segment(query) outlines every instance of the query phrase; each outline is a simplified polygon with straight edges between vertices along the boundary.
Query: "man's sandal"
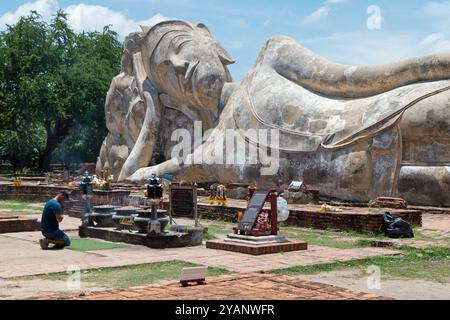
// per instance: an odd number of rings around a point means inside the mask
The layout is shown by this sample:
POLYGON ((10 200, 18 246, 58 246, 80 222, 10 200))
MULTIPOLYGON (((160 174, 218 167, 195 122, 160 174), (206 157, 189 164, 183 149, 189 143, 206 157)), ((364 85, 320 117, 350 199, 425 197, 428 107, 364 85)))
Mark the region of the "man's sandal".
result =
POLYGON ((49 245, 49 243, 48 239, 44 238, 45 239, 40 239, 39 242, 40 245, 42 250, 47 250, 49 245))

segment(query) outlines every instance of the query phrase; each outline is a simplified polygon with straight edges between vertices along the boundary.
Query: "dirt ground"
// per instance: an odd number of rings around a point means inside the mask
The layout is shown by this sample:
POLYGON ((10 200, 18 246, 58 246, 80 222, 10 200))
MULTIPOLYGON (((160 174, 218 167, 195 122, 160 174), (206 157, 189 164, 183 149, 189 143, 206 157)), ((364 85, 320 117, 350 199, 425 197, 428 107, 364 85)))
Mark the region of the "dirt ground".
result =
POLYGON ((369 289, 367 283, 368 275, 357 269, 346 269, 337 271, 327 272, 311 275, 304 275, 298 276, 298 278, 337 286, 357 291, 380 295, 397 299, 408 300, 433 300, 435 299, 450 300, 450 278, 444 283, 440 283, 417 279, 398 279, 385 277, 381 276, 380 283, 380 289, 369 289))
MULTIPOLYGON (((312 281, 337 286, 351 290, 398 299, 408 300, 437 299, 450 300, 450 279, 445 283, 438 283, 429 281, 414 279, 398 279, 382 277, 380 283, 380 289, 368 289, 367 282, 368 276, 355 269, 349 269, 322 273, 313 275, 304 275, 298 276, 299 279, 312 281)), ((24 299, 44 295, 57 294, 61 296, 69 295, 72 296, 111 289, 100 284, 83 282, 81 288, 68 289, 66 281, 34 280, 26 280, 0 279, 0 300, 5 299, 24 299)))
POLYGON ((7 299, 24 299, 37 296, 57 293, 63 295, 77 295, 83 293, 88 293, 110 289, 96 284, 82 283, 81 288, 77 288, 69 289, 66 281, 58 281, 42 280, 38 279, 34 280, 19 280, 1 279, 0 277, 0 300, 7 299))

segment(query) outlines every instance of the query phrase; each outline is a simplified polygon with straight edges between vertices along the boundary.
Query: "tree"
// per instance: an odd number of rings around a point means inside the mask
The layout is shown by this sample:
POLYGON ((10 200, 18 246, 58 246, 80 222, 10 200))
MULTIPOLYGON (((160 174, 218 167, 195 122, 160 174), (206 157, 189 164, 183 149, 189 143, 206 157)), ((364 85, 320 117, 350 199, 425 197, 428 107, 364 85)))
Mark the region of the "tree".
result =
MULTIPOLYGON (((27 17, 22 17, 14 26, 8 26, 6 31, 0 34, 0 123, 3 136, 8 132, 14 132, 17 145, 34 145, 31 151, 20 157, 32 159, 36 146, 40 147, 38 161, 38 168, 43 171, 48 171, 55 151, 59 145, 61 150, 71 150, 70 146, 61 147, 62 142, 91 143, 97 152, 106 133, 104 121, 104 98, 111 80, 119 71, 122 48, 121 44, 117 39, 117 34, 107 26, 101 32, 75 33, 68 24, 66 14, 59 10, 50 23, 45 23, 37 12, 33 12, 27 17), (33 128, 45 129, 45 147, 30 141, 34 136, 30 134, 33 128), (82 133, 92 127, 98 128, 97 135, 89 137, 82 133), (71 134, 79 138, 66 138, 71 134)), ((12 154, 3 152, 3 156, 12 154)), ((93 154, 85 156, 92 158, 93 154)))

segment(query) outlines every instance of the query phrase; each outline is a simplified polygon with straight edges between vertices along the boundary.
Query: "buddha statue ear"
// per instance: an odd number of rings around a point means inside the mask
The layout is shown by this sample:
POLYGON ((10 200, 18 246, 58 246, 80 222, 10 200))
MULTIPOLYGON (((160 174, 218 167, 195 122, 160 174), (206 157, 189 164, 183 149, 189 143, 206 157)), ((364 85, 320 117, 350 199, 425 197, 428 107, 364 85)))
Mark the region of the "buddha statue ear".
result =
POLYGON ((207 26, 202 23, 198 23, 196 26, 201 29, 205 30, 213 40, 215 48, 220 59, 223 64, 226 65, 234 64, 235 62, 221 45, 216 41, 212 38, 212 34, 211 33, 207 26))
POLYGON ((206 25, 202 23, 198 23, 196 26, 199 28, 200 28, 206 31, 211 35, 211 33, 209 29, 206 25))
POLYGON ((236 63, 235 62, 221 45, 217 42, 215 42, 215 46, 219 57, 221 61, 224 65, 228 65, 236 63))

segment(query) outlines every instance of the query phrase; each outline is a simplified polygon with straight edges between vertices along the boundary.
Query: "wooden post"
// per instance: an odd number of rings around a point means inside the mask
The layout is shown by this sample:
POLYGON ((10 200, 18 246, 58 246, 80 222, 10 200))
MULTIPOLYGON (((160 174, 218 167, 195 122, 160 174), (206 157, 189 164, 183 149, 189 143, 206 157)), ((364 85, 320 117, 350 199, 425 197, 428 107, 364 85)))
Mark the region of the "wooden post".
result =
POLYGON ((277 194, 276 189, 271 189, 270 195, 270 201, 271 207, 270 216, 271 230, 271 234, 273 235, 277 235, 278 230, 277 221, 277 194))
POLYGON ((195 227, 198 227, 198 220, 197 197, 197 187, 196 184, 193 188, 193 191, 194 211, 195 227))
POLYGON ((252 187, 250 184, 248 187, 248 193, 247 197, 248 197, 247 201, 247 205, 249 204, 252 197, 256 189, 256 187, 252 187))
POLYGON ((172 213, 172 185, 169 185, 169 210, 170 224, 171 225, 173 224, 172 213))

